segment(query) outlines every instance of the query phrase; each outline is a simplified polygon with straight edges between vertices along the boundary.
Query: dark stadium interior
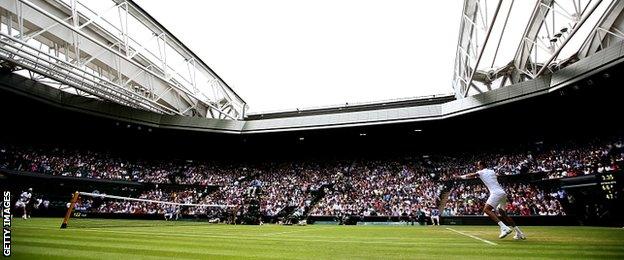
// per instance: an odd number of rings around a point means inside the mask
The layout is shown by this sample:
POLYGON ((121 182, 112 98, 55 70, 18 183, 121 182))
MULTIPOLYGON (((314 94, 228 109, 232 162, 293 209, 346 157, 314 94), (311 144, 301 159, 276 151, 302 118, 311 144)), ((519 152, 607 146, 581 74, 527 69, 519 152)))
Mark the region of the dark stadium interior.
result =
MULTIPOLYGON (((25 96, 2 90, 0 106, 2 113, 0 144, 51 150, 58 148, 80 151, 97 151, 130 160, 149 160, 184 164, 185 160, 228 162, 239 164, 259 165, 301 161, 322 164, 318 162, 359 161, 363 164, 377 160, 400 161, 404 158, 437 155, 464 157, 468 154, 526 152, 551 145, 588 142, 622 137, 622 128, 618 118, 621 111, 622 83, 622 66, 617 66, 578 83, 548 94, 446 119, 423 122, 316 130, 253 134, 226 134, 181 130, 162 129, 93 116, 48 105, 25 96)), ((76 190, 101 190, 120 195, 150 194, 155 189, 164 192, 178 188, 175 184, 138 184, 126 181, 86 180, 69 177, 56 177, 50 182, 38 176, 7 171, 2 178, 9 178, 14 184, 14 190, 31 186, 40 191, 49 191, 49 199, 67 202, 70 193, 76 190)), ((578 203, 563 205, 571 216, 577 215, 576 221, 587 224, 618 223, 618 202, 596 202, 591 199, 600 197, 596 190, 570 187, 567 194, 578 203), (601 218, 592 217, 585 205, 594 205, 601 218)), ((544 175, 520 176, 524 182, 538 181, 541 188, 538 192, 555 192, 564 182, 539 181, 544 175)), ((551 218, 544 220, 533 218, 520 223, 563 224, 575 224, 574 218, 551 218)), ((444 223, 471 223, 472 219, 447 217, 444 223)), ((218 186, 198 186, 206 195, 219 190, 218 186)), ((325 203, 329 195, 320 196, 315 192, 315 203, 325 203)), ((318 205, 316 210, 305 214, 329 214, 318 205)), ((62 214, 63 205, 58 205, 57 210, 49 214, 62 214)), ((516 176, 508 176, 503 182, 513 181, 516 176)), ((329 220, 334 219, 320 216, 315 220, 329 220)), ((444 192, 457 192, 447 187, 444 192)), ((369 216, 368 220, 375 220, 379 217, 369 216)), ((442 176, 434 176, 433 180, 439 180, 442 176)), ((474 223, 484 223, 482 218, 474 223)))
POLYGON ((396 153, 424 153, 438 151, 471 151, 475 149, 495 149, 538 141, 553 142, 594 136, 620 134, 622 128, 617 119, 621 108, 623 67, 619 65, 576 84, 545 95, 484 110, 437 121, 317 130, 238 135, 161 129, 91 116, 50 106, 29 98, 1 90, 0 101, 3 125, 0 138, 3 143, 23 143, 75 145, 90 148, 99 146, 132 156, 146 157, 175 156, 184 159, 195 157, 206 158, 223 157, 233 159, 269 157, 273 159, 295 157, 301 158, 351 155, 359 157, 364 154, 378 156, 396 153))

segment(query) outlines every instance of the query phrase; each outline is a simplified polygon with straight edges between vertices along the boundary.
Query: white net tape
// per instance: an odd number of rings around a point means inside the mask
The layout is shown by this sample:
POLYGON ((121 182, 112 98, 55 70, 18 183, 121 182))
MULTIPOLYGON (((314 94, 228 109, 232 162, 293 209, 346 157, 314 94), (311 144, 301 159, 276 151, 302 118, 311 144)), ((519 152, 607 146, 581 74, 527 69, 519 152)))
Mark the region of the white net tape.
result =
POLYGON ((210 207, 223 208, 227 208, 236 207, 233 205, 229 205, 207 204, 203 204, 181 203, 163 201, 144 199, 127 197, 96 193, 80 192, 78 193, 82 196, 85 196, 101 198, 117 199, 118 200, 133 201, 153 203, 172 205, 178 206, 193 207, 210 207))

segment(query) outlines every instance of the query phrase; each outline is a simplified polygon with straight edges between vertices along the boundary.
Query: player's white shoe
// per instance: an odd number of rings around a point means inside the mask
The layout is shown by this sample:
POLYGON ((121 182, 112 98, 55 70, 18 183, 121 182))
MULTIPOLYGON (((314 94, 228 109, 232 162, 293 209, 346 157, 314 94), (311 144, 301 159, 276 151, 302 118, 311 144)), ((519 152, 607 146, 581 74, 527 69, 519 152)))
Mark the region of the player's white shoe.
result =
POLYGON ((500 239, 504 238, 513 232, 513 230, 511 228, 507 227, 502 227, 501 230, 501 232, 499 236, 500 239))
POLYGON ((526 238, 526 237, 523 233, 519 232, 516 232, 513 238, 513 239, 518 240, 525 240, 526 238))

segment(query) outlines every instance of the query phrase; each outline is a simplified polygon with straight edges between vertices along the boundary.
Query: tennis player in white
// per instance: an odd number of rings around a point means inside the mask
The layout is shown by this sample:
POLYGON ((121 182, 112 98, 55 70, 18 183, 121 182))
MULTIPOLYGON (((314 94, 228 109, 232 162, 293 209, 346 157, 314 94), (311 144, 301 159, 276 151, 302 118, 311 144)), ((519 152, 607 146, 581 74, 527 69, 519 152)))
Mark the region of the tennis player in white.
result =
POLYGON ((515 231, 514 239, 527 239, 523 233, 515 223, 506 213, 505 209, 507 201, 507 195, 497 179, 497 175, 494 170, 487 168, 483 160, 476 163, 478 171, 475 173, 471 173, 459 176, 460 178, 465 179, 477 176, 479 177, 488 189, 490 193, 489 197, 486 202, 484 209, 484 213, 487 215, 500 226, 500 233, 499 238, 504 238, 515 231), (495 207, 500 216, 499 218, 494 210, 495 207), (512 227, 507 226, 500 218, 512 227))
POLYGON ((21 193, 20 198, 16 203, 15 205, 17 209, 21 209, 23 210, 23 214, 22 219, 26 219, 30 218, 29 212, 28 212, 30 204, 30 201, 32 197, 32 188, 29 188, 28 190, 21 193))

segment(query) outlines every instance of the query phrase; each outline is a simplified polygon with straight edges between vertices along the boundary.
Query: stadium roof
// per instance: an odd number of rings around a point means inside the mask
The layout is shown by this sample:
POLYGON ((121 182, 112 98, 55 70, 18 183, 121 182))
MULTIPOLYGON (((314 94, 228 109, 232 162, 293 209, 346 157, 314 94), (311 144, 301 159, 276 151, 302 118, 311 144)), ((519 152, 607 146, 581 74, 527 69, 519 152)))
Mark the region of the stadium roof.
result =
POLYGON ((546 61, 552 66, 563 66, 576 60, 576 54, 589 36, 594 33, 597 22, 618 1, 606 0, 545 0, 501 1, 497 0, 435 1, 317 1, 313 4, 279 0, 261 1, 204 1, 172 6, 155 1, 136 0, 147 10, 193 46, 197 46, 201 55, 208 57, 229 82, 250 102, 250 111, 257 114, 266 114, 276 110, 301 111, 313 107, 456 92, 470 92, 456 96, 470 95, 533 78, 546 61), (197 16, 210 25, 209 34, 197 34, 203 25, 194 22, 197 16), (513 71, 520 72, 526 77, 509 79, 513 71), (465 88, 469 80, 475 87, 465 88), (195 8, 191 11, 186 6, 192 4, 195 8))
MULTIPOLYGON (((318 1, 313 4, 276 0, 271 1, 179 2, 138 1, 112 0, 19 0, 14 4, 5 0, 0 6, 12 19, 2 20, 1 68, 81 96, 110 101, 135 108, 171 115, 243 120, 250 109, 233 88, 248 99, 256 112, 276 107, 281 113, 253 113, 277 117, 304 113, 318 114, 332 113, 344 109, 343 105, 327 107, 326 104, 354 104, 372 100, 392 100, 394 105, 420 104, 405 96, 422 96, 453 91, 457 99, 499 88, 517 84, 551 74, 624 39, 623 0, 536 0, 532 1, 468 0, 454 2, 318 1), (208 64, 225 76, 219 77, 208 64)), ((349 107, 350 110, 383 108, 388 101, 372 102, 349 107)))

